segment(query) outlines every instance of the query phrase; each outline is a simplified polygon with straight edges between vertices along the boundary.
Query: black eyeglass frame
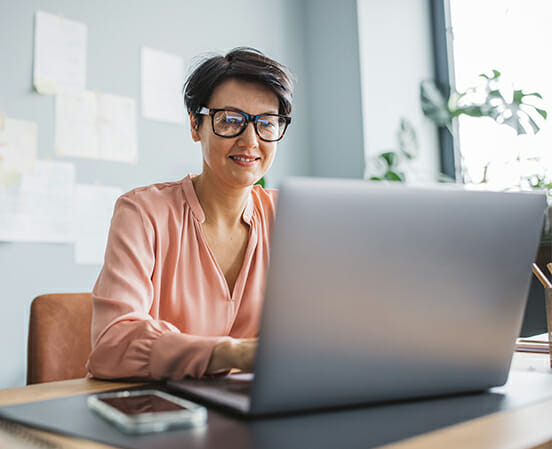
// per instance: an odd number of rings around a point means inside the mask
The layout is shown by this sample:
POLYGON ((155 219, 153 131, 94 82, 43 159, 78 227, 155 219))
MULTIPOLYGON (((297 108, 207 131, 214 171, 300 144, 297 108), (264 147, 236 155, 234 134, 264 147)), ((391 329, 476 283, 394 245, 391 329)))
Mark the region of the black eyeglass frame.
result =
POLYGON ((249 114, 240 110, 224 108, 212 108, 202 107, 196 112, 201 115, 207 115, 211 117, 212 132, 216 135, 223 138, 234 138, 242 134, 245 130, 250 122, 254 123, 254 128, 257 135, 262 141, 269 142, 276 142, 280 140, 284 137, 287 128, 291 121, 291 117, 283 115, 270 113, 266 113, 255 115, 249 114), (245 124, 241 130, 237 134, 230 136, 219 135, 215 130, 214 121, 213 117, 216 113, 221 111, 228 111, 237 113, 245 117, 245 124), (257 124, 260 117, 269 116, 278 117, 284 119, 285 125, 281 135, 278 139, 271 140, 262 137, 257 128, 257 124))

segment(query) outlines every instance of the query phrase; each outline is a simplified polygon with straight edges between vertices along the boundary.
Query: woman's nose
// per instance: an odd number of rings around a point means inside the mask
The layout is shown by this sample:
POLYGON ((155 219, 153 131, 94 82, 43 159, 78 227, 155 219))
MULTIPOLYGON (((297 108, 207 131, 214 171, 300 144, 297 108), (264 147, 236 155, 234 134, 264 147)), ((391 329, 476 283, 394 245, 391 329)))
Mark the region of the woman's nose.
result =
POLYGON ((245 146, 250 147, 258 147, 258 137, 255 129, 255 125, 253 122, 249 122, 242 134, 240 134, 239 139, 245 146))

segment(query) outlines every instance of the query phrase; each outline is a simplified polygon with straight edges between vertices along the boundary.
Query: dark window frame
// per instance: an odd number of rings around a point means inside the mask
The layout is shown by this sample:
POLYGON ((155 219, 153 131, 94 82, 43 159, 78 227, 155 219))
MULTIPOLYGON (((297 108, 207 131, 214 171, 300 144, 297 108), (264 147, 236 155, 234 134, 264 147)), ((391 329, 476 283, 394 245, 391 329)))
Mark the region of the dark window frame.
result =
MULTIPOLYGON (((450 14, 450 0, 429 0, 431 23, 431 30, 433 51, 434 69, 434 79, 447 99, 450 94, 450 89, 455 87, 454 72, 454 63, 452 43, 453 38, 450 14)), ((439 127, 438 131, 440 162, 440 169, 441 173, 454 180, 458 181, 462 179, 459 166, 458 142, 456 136, 458 136, 457 123, 454 119, 453 126, 454 136, 447 128, 443 127, 439 127)))

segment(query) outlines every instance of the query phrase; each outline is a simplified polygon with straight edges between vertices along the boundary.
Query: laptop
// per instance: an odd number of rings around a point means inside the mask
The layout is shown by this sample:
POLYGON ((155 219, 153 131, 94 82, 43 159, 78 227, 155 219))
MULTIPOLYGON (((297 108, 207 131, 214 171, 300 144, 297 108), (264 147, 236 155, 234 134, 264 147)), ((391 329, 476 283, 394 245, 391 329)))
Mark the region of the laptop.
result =
POLYGON ((321 409, 481 391, 506 383, 515 343, 521 327, 530 282, 531 266, 538 248, 547 198, 541 193, 472 191, 456 186, 411 187, 354 180, 290 178, 280 188, 260 330, 254 375, 241 374, 211 379, 186 379, 168 382, 168 387, 192 397, 248 416, 321 409))

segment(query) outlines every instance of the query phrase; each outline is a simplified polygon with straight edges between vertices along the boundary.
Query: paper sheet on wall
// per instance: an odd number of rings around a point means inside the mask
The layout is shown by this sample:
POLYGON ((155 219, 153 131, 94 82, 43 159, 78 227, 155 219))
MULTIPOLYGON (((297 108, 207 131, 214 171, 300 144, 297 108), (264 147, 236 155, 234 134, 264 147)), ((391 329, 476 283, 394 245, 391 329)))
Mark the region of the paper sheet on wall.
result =
POLYGON ((72 213, 74 184, 75 180, 75 169, 74 164, 36 160, 34 174, 30 175, 23 175, 19 183, 8 187, 0 186, 0 241, 25 242, 73 242, 73 220, 72 213))
POLYGON ((96 93, 86 91, 81 94, 72 96, 64 95, 57 95, 55 99, 55 141, 54 145, 57 154, 65 156, 73 156, 95 158, 98 156, 98 135, 96 123, 97 115, 97 108, 96 93))
POLYGON ((99 159, 112 160, 114 161, 136 163, 137 159, 136 103, 134 99, 130 98, 106 94, 97 94, 97 112, 98 110, 97 123, 99 136, 98 155, 99 159))
POLYGON ((10 186, 18 183, 22 174, 29 175, 33 173, 37 152, 37 124, 33 122, 12 119, 0 113, 0 187, 8 188, 10 186))
POLYGON ((132 163, 137 162, 136 101, 132 98, 124 97, 88 91, 84 91, 81 95, 57 95, 55 101, 55 149, 57 154, 63 156, 83 157, 132 163))
POLYGON ((145 118, 159 121, 175 123, 184 123, 185 119, 184 106, 181 93, 183 82, 183 61, 181 57, 149 48, 143 47, 141 51, 141 83, 142 113, 145 118))
POLYGON ((78 93, 85 89, 86 83, 86 53, 87 29, 84 24, 67 19, 62 16, 37 11, 35 16, 34 67, 33 81, 36 90, 43 94, 68 93, 78 93))
POLYGON ((122 192, 121 188, 78 184, 75 191, 74 212, 75 234, 75 244, 74 249, 75 263, 80 264, 102 264, 106 247, 108 232, 115 202, 122 192))

